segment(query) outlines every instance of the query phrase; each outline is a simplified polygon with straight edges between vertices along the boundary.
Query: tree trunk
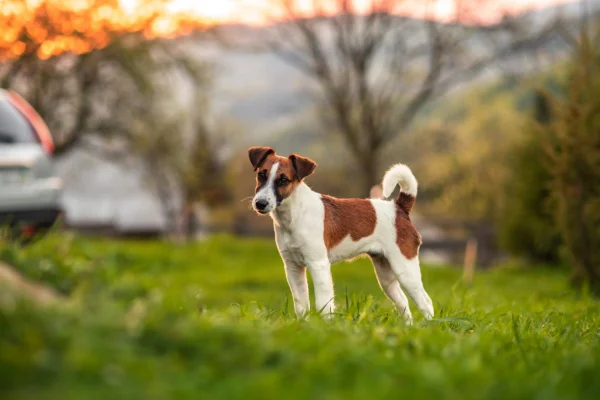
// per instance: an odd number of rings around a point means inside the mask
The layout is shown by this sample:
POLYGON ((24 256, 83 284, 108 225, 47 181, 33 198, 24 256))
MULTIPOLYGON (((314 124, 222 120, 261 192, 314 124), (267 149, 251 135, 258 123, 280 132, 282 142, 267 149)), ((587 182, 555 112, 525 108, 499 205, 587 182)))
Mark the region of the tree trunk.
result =
POLYGON ((172 195, 168 177, 162 175, 160 167, 151 161, 149 164, 151 170, 156 171, 155 180, 155 193, 162 209, 163 216, 165 219, 165 233, 168 238, 173 239, 177 239, 178 231, 178 214, 177 207, 174 203, 172 195))
POLYGON ((363 159, 362 178, 361 196, 369 197, 372 187, 378 183, 380 179, 377 175, 378 167, 378 163, 376 153, 375 151, 370 151, 363 159))
POLYGON ((183 206, 182 213, 182 230, 181 235, 185 241, 189 241, 193 239, 196 233, 197 228, 196 219, 194 211, 194 204, 190 201, 186 201, 183 206))

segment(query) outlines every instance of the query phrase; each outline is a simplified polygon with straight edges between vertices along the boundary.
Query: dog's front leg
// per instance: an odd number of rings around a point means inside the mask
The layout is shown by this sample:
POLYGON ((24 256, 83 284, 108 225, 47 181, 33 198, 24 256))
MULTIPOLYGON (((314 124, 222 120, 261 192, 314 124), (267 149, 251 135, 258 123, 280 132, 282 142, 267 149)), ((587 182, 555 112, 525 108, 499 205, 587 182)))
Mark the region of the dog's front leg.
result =
POLYGON ((288 283, 293 297, 295 311, 297 318, 302 318, 308 315, 310 308, 309 294, 306 273, 306 268, 290 260, 284 260, 284 264, 288 283))
POLYGON ((314 284, 315 296, 315 302, 316 308, 321 314, 327 318, 331 317, 335 309, 334 300, 334 291, 330 264, 328 259, 320 261, 309 263, 308 266, 314 284))

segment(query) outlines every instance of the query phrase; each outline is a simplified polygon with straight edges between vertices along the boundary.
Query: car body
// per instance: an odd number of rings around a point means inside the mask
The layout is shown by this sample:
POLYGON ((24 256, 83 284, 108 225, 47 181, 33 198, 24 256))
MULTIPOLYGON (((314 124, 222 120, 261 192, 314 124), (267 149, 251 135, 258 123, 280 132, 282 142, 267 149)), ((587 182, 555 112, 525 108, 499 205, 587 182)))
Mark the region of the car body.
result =
POLYGON ((18 229, 20 233, 26 236, 54 225, 61 214, 62 181, 55 173, 52 160, 52 154, 54 147, 48 128, 42 119, 28 103, 14 92, 10 91, 0 90, 0 225, 18 229))

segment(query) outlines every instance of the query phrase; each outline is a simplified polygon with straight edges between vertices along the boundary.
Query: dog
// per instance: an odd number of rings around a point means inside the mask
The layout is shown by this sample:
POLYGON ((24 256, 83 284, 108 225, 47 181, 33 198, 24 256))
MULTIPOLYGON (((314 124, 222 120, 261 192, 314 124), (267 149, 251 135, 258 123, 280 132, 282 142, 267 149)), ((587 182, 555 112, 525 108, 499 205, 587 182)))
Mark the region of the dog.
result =
POLYGON ((292 294, 296 316, 300 318, 307 316, 310 310, 309 293, 306 270, 310 272, 314 285, 316 310, 326 317, 331 317, 335 310, 331 264, 365 255, 371 258, 381 288, 408 324, 412 324, 412 317, 407 298, 402 289, 406 291, 426 319, 431 319, 434 315, 433 303, 423 286, 418 256, 421 238, 409 215, 415 203, 417 192, 417 181, 409 168, 402 164, 393 165, 385 174, 382 183, 384 199, 336 198, 313 191, 304 181, 318 167, 314 160, 294 154, 287 157, 278 156, 272 147, 251 147, 248 151, 249 158, 256 174, 256 186, 252 206, 258 214, 271 216, 274 224, 276 244, 283 262, 288 283, 292 294), (400 185, 399 196, 394 200, 389 199, 400 185))

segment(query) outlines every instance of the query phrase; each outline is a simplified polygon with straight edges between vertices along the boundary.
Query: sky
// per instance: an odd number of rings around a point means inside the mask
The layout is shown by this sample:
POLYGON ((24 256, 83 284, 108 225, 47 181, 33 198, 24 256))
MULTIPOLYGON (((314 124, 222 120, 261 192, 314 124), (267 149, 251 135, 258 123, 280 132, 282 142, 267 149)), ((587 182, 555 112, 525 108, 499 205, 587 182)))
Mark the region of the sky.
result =
MULTIPOLYGON (((191 13, 215 23, 233 22, 262 25, 272 20, 274 8, 270 3, 274 0, 172 0, 168 8, 175 13, 180 12, 191 13)), ((491 23, 498 21, 504 13, 516 13, 535 8, 539 8, 567 2, 572 0, 462 0, 463 3, 479 3, 477 10, 477 17, 480 21, 491 23)), ((414 16, 423 16, 427 7, 433 7, 436 16, 440 19, 448 19, 454 17, 456 0, 435 0, 428 2, 424 0, 407 0, 402 12, 414 16)), ((298 8, 305 12, 309 11, 312 0, 297 0, 298 8)), ((140 0, 120 0, 125 8, 133 11, 140 0)), ((363 8, 372 0, 354 0, 359 8, 363 8)))

